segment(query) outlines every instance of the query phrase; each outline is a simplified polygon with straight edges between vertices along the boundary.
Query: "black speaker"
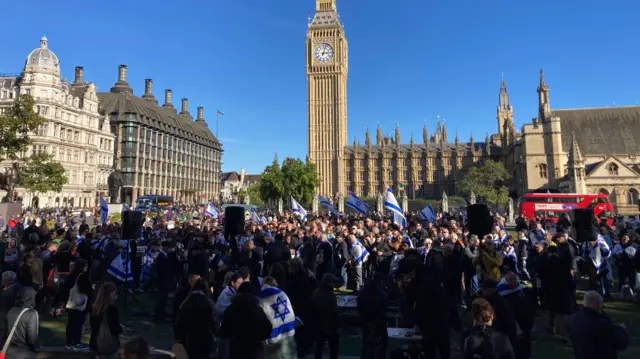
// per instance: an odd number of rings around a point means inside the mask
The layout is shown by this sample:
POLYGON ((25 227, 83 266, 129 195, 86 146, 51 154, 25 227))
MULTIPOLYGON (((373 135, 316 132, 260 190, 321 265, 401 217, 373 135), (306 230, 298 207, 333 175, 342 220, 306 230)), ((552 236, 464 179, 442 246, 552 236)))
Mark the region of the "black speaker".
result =
POLYGON ((129 211, 124 211, 121 213, 122 219, 122 239, 128 240, 133 239, 140 238, 142 233, 143 219, 143 212, 133 211, 129 211))
POLYGON ((470 233, 476 235, 480 238, 487 234, 491 233, 494 221, 491 215, 488 207, 484 204, 475 204, 467 206, 467 214, 469 230, 470 233))
POLYGON ((225 208, 224 223, 225 238, 229 239, 236 235, 240 235, 244 233, 245 221, 245 211, 243 207, 231 206, 225 208))
POLYGON ((574 239, 578 242, 596 241, 597 239, 596 219, 595 218, 593 209, 587 209, 573 209, 571 212, 571 216, 573 220, 573 225, 575 232, 574 239))

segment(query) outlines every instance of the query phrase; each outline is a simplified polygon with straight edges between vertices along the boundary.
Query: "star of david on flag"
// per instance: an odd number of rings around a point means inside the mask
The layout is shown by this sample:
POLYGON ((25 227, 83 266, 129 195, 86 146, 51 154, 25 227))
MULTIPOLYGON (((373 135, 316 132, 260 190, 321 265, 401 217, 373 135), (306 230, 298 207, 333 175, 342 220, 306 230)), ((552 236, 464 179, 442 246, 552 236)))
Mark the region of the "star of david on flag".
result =
POLYGON ((287 314, 291 313, 290 312, 287 305, 287 300, 285 300, 282 296, 278 296, 276 301, 275 303, 270 305, 271 307, 274 311, 274 318, 272 319, 279 319, 284 322, 287 314), (281 312, 279 309, 281 305, 285 309, 281 312))

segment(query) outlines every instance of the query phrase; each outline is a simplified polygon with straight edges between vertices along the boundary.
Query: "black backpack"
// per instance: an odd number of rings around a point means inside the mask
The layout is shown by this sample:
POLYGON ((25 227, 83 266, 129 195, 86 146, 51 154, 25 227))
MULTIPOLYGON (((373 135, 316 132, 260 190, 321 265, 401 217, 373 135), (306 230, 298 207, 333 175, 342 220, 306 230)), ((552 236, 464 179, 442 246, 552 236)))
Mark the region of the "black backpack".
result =
POLYGON ((482 328, 474 328, 470 335, 464 339, 463 356, 466 359, 495 359, 492 330, 488 327, 484 327, 482 328))

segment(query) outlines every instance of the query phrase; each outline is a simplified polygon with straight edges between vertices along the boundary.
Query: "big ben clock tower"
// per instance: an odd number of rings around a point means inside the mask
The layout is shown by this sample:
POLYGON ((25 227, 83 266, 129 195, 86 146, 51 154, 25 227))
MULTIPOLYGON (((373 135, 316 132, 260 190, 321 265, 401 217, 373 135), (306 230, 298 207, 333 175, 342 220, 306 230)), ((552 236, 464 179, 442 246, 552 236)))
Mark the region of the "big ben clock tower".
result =
POLYGON ((346 94, 348 65, 348 46, 343 27, 340 23, 336 8, 335 0, 316 0, 316 13, 308 28, 306 43, 306 65, 308 80, 308 156, 310 161, 316 165, 319 178, 317 192, 323 195, 332 196, 338 193, 346 194, 346 179, 345 166, 343 158, 344 148, 347 144, 347 98, 346 94))

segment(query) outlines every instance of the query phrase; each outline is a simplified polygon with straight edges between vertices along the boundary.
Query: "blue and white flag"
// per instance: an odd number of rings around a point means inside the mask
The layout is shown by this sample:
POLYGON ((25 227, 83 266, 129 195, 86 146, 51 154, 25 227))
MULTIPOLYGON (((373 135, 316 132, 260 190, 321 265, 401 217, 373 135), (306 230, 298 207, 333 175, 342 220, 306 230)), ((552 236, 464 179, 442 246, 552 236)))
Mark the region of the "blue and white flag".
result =
POLYGON ((420 211, 420 217, 424 220, 428 222, 434 222, 436 219, 436 215, 431 203, 424 208, 420 211))
POLYGON ((303 208, 301 204, 299 204, 292 196, 291 198, 291 209, 293 213, 298 215, 301 219, 306 220, 307 215, 307 211, 303 208))
POLYGON ((144 255, 142 259, 142 268, 140 277, 140 281, 144 283, 151 280, 152 274, 152 266, 159 253, 158 251, 152 251, 150 247, 146 249, 146 250, 144 255))
POLYGON ((386 198, 384 204, 384 208, 392 212, 393 212, 393 220, 395 224, 400 225, 406 227, 407 224, 406 219, 401 208, 400 207, 390 187, 387 187, 386 198))
POLYGON ((107 202, 106 201, 102 196, 100 196, 99 201, 100 201, 101 221, 102 223, 106 223, 108 216, 108 211, 109 211, 107 202))
POLYGON ((107 272, 117 279, 124 282, 133 281, 133 274, 131 270, 131 263, 129 257, 130 248, 128 240, 121 240, 121 254, 115 257, 112 262, 108 267, 107 272))
POLYGON ((256 208, 251 208, 250 213, 251 220, 258 224, 261 222, 259 217, 255 209, 256 208))
POLYGON ((365 202, 359 199, 354 193, 350 191, 347 200, 345 204, 357 212, 361 214, 366 216, 368 212, 369 207, 368 206, 365 202))
POLYGON ((205 211, 205 214, 212 217, 217 218, 219 214, 219 212, 217 208, 211 203, 208 203, 207 207, 205 211))
POLYGON ((95 250, 102 250, 106 244, 110 239, 110 236, 106 235, 107 236, 101 236, 103 237, 99 240, 93 240, 91 244, 92 248, 95 250))
POLYGON ((122 206, 122 210, 125 211, 131 211, 130 207, 126 204, 123 204, 122 206))
POLYGON ((327 198, 321 195, 318 195, 319 204, 328 208, 333 215, 338 216, 338 212, 331 201, 327 198))
POLYGON ((296 320, 292 305, 287 295, 280 288, 264 285, 261 291, 261 305, 267 317, 271 321, 272 327, 271 335, 264 341, 267 343, 276 343, 287 337, 291 337, 295 335, 295 322, 296 320))

